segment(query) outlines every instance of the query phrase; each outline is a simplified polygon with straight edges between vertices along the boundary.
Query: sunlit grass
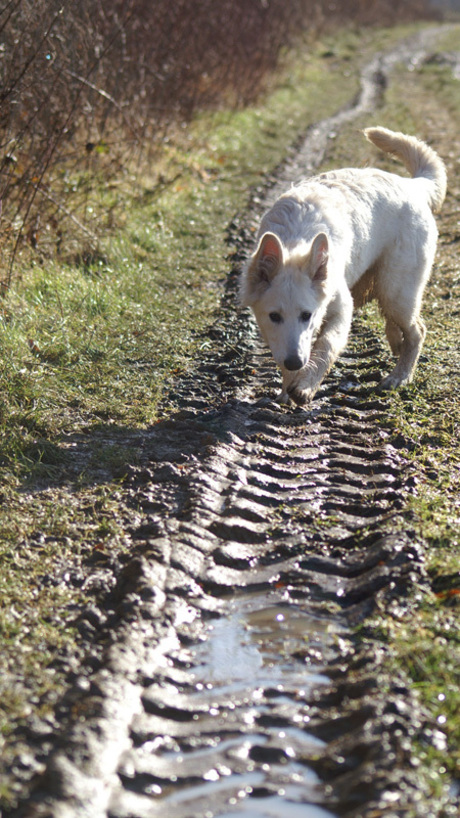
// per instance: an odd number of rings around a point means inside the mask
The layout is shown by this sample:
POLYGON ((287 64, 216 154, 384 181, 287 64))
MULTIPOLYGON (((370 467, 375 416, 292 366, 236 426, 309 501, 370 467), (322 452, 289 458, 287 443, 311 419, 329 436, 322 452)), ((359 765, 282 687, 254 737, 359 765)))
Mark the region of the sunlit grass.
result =
MULTIPOLYGON (((398 525, 409 526, 424 545, 426 564, 426 581, 417 591, 405 614, 392 617, 378 615, 368 623, 368 631, 386 643, 387 668, 408 677, 435 725, 432 743, 422 742, 418 749, 424 779, 441 803, 448 789, 450 776, 460 776, 460 702, 458 669, 460 665, 460 363, 458 340, 458 320, 460 289, 458 250, 460 189, 458 185, 458 135, 460 123, 459 83, 442 59, 430 57, 410 74, 396 68, 383 106, 369 118, 343 130, 327 159, 331 165, 354 150, 359 164, 368 159, 369 146, 356 140, 356 126, 380 124, 428 139, 441 154, 448 165, 449 191, 443 210, 437 218, 440 234, 438 254, 424 300, 423 313, 428 332, 413 384, 387 397, 389 408, 387 424, 400 450, 411 464, 415 480, 406 511, 398 525)), ((401 166, 376 153, 373 159, 379 166, 405 174, 401 166)), ((372 307, 366 314, 368 323, 383 337, 382 321, 372 307)), ((448 34, 450 40, 458 37, 458 28, 448 34)))

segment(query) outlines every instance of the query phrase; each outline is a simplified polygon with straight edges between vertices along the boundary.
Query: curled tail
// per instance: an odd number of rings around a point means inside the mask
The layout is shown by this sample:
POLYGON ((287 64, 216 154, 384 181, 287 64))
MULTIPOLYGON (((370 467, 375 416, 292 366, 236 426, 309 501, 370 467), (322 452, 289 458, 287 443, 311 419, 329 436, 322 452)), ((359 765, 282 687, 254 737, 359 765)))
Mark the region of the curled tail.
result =
POLYGON ((381 127, 372 127, 364 130, 365 137, 383 151, 401 160, 413 178, 424 178, 432 183, 428 188, 429 203, 434 213, 440 209, 446 194, 447 178, 445 166, 442 160, 434 150, 425 143, 414 136, 410 136, 381 127))

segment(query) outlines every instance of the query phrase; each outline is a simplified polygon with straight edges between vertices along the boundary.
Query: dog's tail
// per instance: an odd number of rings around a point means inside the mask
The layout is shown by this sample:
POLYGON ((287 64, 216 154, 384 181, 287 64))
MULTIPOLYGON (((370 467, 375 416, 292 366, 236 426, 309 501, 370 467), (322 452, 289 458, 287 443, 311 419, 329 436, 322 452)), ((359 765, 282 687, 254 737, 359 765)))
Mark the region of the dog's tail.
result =
POLYGON ((401 160, 414 178, 425 178, 431 182, 428 189, 429 203, 434 213, 440 209, 446 195, 447 177, 445 166, 442 160, 434 150, 425 143, 414 136, 410 136, 381 127, 371 127, 364 130, 365 137, 383 151, 392 155, 401 160))

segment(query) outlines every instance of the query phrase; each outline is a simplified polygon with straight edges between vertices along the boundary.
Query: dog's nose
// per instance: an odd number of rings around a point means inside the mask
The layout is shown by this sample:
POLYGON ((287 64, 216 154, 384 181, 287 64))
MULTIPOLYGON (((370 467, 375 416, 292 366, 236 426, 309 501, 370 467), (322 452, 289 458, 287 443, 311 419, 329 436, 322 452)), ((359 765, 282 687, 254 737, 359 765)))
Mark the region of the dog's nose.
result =
POLYGON ((287 357, 284 361, 284 367, 290 371, 295 371, 303 368, 303 363, 300 357, 296 354, 292 354, 287 357))

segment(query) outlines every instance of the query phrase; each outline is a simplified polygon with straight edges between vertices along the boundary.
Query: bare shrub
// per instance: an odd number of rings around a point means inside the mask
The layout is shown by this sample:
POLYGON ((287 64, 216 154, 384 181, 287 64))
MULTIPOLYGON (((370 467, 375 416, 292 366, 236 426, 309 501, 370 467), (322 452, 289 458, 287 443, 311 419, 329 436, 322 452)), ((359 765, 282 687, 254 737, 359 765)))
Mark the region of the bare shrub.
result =
MULTIPOLYGON (((43 253, 60 252, 72 237, 83 237, 88 248, 97 242, 97 229, 90 193, 119 172, 127 157, 158 138, 171 121, 186 121, 197 109, 221 104, 244 105, 258 96, 268 73, 276 67, 280 52, 305 28, 315 30, 335 22, 385 23, 422 14, 425 4, 420 0, 374 0, 338 0, 334 3, 306 0, 113 0, 9 0, 0 11, 0 194, 3 201, 2 246, 10 249, 4 287, 9 287, 13 262, 24 242, 43 253)), ((106 217, 113 203, 106 200, 98 212, 106 217)))

